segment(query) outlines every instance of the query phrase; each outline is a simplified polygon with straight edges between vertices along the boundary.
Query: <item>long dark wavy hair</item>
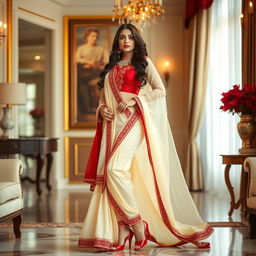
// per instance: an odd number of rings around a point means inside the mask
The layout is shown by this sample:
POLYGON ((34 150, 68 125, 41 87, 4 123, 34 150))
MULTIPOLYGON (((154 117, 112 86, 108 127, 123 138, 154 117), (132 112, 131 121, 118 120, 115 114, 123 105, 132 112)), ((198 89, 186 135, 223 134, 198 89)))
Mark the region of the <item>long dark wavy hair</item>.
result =
POLYGON ((132 56, 131 63, 134 68, 135 68, 136 72, 136 79, 141 82, 141 87, 143 87, 146 83, 145 76, 146 78, 146 73, 145 71, 148 64, 146 58, 144 58, 148 55, 147 53, 146 44, 140 34, 139 30, 133 25, 129 23, 125 24, 122 24, 118 29, 115 36, 113 43, 112 48, 109 59, 109 63, 105 65, 105 69, 103 71, 100 75, 100 80, 98 83, 99 87, 103 88, 104 86, 104 82, 106 74, 112 69, 123 56, 119 49, 119 37, 121 32, 125 29, 129 29, 131 32, 134 38, 135 45, 133 57, 132 56))

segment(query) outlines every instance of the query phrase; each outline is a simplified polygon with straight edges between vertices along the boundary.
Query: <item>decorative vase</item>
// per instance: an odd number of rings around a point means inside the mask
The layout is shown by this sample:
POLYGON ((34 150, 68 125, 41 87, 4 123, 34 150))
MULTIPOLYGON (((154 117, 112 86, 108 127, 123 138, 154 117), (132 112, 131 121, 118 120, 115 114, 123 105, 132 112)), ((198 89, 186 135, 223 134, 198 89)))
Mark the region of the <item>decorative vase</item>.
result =
POLYGON ((43 135, 43 118, 41 117, 35 117, 34 119, 33 117, 34 123, 34 135, 37 137, 42 137, 43 135))
POLYGON ((256 153, 255 143, 256 129, 256 124, 254 120, 254 115, 250 115, 244 114, 240 116, 240 121, 237 125, 238 132, 240 137, 242 140, 242 148, 239 149, 239 153, 242 154, 252 154, 256 153))

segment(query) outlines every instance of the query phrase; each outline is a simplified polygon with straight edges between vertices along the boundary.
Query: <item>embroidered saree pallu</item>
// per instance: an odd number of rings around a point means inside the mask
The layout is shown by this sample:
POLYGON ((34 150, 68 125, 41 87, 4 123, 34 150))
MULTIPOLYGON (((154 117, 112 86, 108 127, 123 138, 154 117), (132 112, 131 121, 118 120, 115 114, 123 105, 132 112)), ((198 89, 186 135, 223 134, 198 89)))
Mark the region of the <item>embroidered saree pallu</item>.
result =
POLYGON ((203 222, 195 206, 187 187, 178 158, 168 121, 165 97, 165 89, 159 76, 152 62, 147 57, 148 65, 146 70, 147 76, 147 85, 141 89, 138 95, 134 94, 130 96, 136 100, 136 107, 128 108, 123 114, 116 111, 118 105, 122 100, 120 84, 124 79, 126 70, 132 69, 132 65, 117 69, 115 66, 106 76, 99 107, 97 113, 98 113, 101 107, 108 106, 115 116, 112 122, 101 121, 98 114, 97 130, 85 174, 85 182, 90 183, 94 191, 88 211, 79 238, 79 247, 91 247, 108 249, 118 241, 118 220, 132 226, 142 220, 147 221, 151 235, 147 238, 161 246, 176 246, 190 243, 203 248, 208 244, 200 241, 209 236, 214 231, 207 223, 203 222))

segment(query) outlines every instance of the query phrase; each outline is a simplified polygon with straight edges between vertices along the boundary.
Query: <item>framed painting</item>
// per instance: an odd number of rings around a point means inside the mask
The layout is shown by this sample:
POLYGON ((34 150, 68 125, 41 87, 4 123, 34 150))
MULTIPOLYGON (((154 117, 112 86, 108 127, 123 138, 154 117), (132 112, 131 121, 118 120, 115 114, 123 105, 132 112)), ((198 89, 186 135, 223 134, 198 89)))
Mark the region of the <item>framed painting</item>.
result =
POLYGON ((64 47, 65 61, 64 65, 65 81, 65 130, 80 129, 84 128, 93 129, 96 125, 95 115, 100 95, 100 91, 97 84, 100 78, 100 74, 108 62, 114 36, 116 32, 118 25, 111 20, 111 16, 64 16, 64 22, 65 32, 64 39, 64 47))

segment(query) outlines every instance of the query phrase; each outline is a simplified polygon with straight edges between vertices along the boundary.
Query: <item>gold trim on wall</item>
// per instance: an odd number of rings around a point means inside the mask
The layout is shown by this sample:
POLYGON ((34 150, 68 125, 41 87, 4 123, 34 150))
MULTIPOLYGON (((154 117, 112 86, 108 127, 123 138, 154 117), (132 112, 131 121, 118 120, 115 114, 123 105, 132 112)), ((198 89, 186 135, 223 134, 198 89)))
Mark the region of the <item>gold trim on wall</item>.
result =
POLYGON ((68 57, 69 43, 68 36, 69 38, 68 27, 68 23, 70 18, 69 16, 65 16, 64 19, 64 61, 64 129, 65 131, 69 130, 69 83, 69 70, 68 57))
POLYGON ((70 202, 69 197, 67 198, 65 198, 65 223, 70 223, 70 202))
POLYGON ((32 14, 39 17, 50 21, 55 22, 56 20, 46 16, 39 13, 37 13, 28 9, 22 8, 23 7, 18 7, 19 10, 26 12, 30 14, 32 14))
POLYGON ((69 178, 69 146, 70 148, 69 141, 69 137, 65 137, 65 141, 64 146, 65 148, 64 152, 65 150, 65 176, 63 177, 68 178, 69 178))
POLYGON ((75 221, 78 222, 79 220, 79 203, 77 199, 75 202, 74 209, 75 207, 74 211, 75 209, 75 221))
POLYGON ((7 0, 7 82, 12 82, 12 0, 7 0))

